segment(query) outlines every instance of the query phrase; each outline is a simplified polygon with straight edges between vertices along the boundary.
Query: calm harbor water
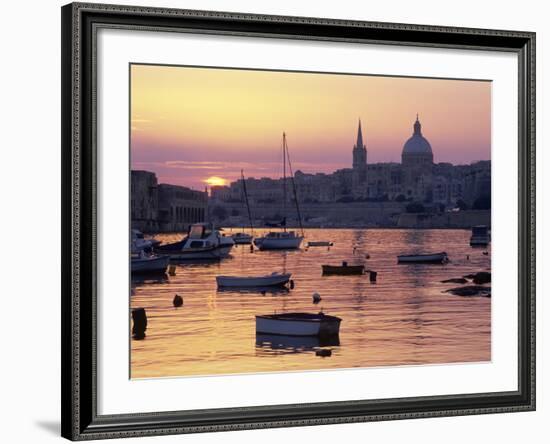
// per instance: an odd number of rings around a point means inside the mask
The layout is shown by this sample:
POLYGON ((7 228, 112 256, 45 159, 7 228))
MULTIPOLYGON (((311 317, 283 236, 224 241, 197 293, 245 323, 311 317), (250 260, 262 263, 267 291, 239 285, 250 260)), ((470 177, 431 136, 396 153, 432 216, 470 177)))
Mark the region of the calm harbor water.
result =
MULTIPOLYGON (((216 263, 178 264, 175 276, 152 279, 132 279, 131 308, 144 307, 149 318, 145 340, 131 340, 131 377, 135 378, 285 371, 442 363, 487 361, 491 359, 491 299, 484 297, 460 297, 443 292, 459 284, 445 284, 440 281, 490 269, 490 250, 469 247, 470 231, 464 230, 306 229, 306 241, 327 240, 334 242, 333 248, 315 247, 293 251, 250 251, 248 245, 234 247, 231 257, 216 263), (322 309, 324 313, 342 317, 339 340, 324 344, 315 338, 299 338, 255 335, 255 315, 298 311, 317 312, 322 309), (256 292, 217 291, 216 275, 259 275, 284 270, 291 272, 295 285, 294 290, 262 293, 256 292), (343 260, 351 264, 363 264, 379 273, 377 283, 370 283, 368 276, 321 276, 321 264, 339 265, 343 260), (399 254, 446 251, 451 261, 444 265, 416 264, 398 265, 395 257, 399 254), (184 306, 173 308, 172 299, 176 293, 184 298, 184 306), (315 356, 318 349, 331 349, 330 357, 315 356), (314 291, 320 293, 322 300, 317 306, 311 302, 314 291)), ((167 242, 181 239, 181 234, 161 234, 155 238, 167 242)), ((266 230, 255 230, 256 236, 266 230)))

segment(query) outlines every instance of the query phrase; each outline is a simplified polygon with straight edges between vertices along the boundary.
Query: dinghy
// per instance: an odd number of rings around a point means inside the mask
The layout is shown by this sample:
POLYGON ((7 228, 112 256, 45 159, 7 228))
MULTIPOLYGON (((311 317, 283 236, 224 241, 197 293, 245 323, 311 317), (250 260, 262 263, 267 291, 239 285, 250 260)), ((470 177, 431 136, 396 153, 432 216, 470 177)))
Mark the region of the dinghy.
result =
POLYGON ((443 263, 448 262, 448 258, 447 253, 443 252, 438 253, 419 254, 413 255, 401 255, 397 256, 398 260, 398 263, 443 263))
POLYGON ((311 241, 306 245, 309 247, 328 247, 333 246, 333 243, 329 241, 311 241))
POLYGON ((164 257, 152 255, 148 255, 141 251, 140 253, 136 253, 131 255, 131 270, 132 274, 161 273, 165 273, 167 268, 169 264, 169 257, 164 256, 164 257))
POLYGON ((295 336, 310 336, 327 337, 339 335, 339 330, 342 319, 335 316, 326 315, 321 312, 316 314, 312 313, 290 313, 267 315, 256 315, 256 334, 295 336))
POLYGON ((339 275, 360 275, 364 273, 364 265, 348 265, 347 262, 343 262, 341 266, 326 265, 322 265, 322 271, 323 275, 328 275, 332 274, 339 275))
POLYGON ((216 280, 218 287, 236 287, 240 288, 249 287, 271 287, 284 286, 289 282, 291 275, 290 273, 279 273, 275 272, 270 275, 260 276, 248 276, 244 277, 234 276, 217 276, 216 280))

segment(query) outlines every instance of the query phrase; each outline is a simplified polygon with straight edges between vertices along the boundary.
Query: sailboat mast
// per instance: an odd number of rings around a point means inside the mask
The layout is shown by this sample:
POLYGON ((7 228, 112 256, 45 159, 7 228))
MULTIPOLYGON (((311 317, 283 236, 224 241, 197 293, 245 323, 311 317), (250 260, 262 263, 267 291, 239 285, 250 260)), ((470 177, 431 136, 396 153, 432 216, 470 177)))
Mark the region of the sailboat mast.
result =
POLYGON ((243 169, 241 169, 241 175, 245 200, 248 214, 250 227, 251 231, 251 236, 253 233, 253 225, 252 220, 251 213, 248 196, 246 186, 246 181, 245 181, 243 169))
POLYGON ((285 140, 285 144, 286 156, 288 160, 290 176, 291 176, 291 180, 294 198, 300 228, 302 236, 304 236, 304 232, 302 220, 301 213, 298 201, 297 191, 293 172, 288 149, 288 145, 286 143, 286 138, 285 140))
POLYGON ((283 227, 283 228, 286 233, 286 135, 284 131, 283 134, 283 142, 282 146, 283 162, 283 215, 285 223, 283 227))

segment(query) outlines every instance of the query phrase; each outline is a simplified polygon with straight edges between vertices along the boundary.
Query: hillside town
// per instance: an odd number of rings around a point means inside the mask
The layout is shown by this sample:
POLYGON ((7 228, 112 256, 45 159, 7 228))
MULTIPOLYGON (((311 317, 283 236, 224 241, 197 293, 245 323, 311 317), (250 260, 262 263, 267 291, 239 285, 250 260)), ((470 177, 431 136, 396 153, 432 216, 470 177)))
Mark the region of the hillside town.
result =
MULTIPOLYGON (((450 163, 434 163, 434 152, 429 141, 422 133, 422 125, 417 115, 411 136, 403 145, 400 163, 368 163, 368 149, 364 142, 361 121, 358 125, 356 142, 352 149, 352 167, 337 170, 330 174, 295 172, 293 180, 305 227, 351 227, 355 226, 425 228, 467 228, 481 224, 490 226, 491 164, 489 160, 478 161, 467 165, 454 165, 450 163)), ((183 231, 192 223, 208 220, 224 226, 249 226, 244 201, 243 179, 239 179, 226 186, 212 186, 209 193, 181 186, 159 183, 154 172, 133 170, 131 174, 131 205, 132 227, 147 232, 162 232, 183 231)), ((291 186, 282 179, 248 177, 245 184, 254 225, 260 227, 269 221, 280 217, 285 186, 291 186)), ((295 198, 289 191, 286 195, 287 205, 295 198)), ((290 226, 297 222, 290 219, 286 222, 290 226)))

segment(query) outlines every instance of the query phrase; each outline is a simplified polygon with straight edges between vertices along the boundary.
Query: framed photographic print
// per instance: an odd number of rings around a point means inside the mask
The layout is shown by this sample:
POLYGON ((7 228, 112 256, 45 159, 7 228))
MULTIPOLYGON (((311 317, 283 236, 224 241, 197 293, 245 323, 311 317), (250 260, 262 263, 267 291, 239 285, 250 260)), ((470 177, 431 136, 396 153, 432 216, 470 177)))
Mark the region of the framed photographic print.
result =
POLYGON ((62 435, 77 440, 534 410, 535 406, 535 34, 523 32, 75 3, 62 7, 62 172, 63 176, 62 435))

